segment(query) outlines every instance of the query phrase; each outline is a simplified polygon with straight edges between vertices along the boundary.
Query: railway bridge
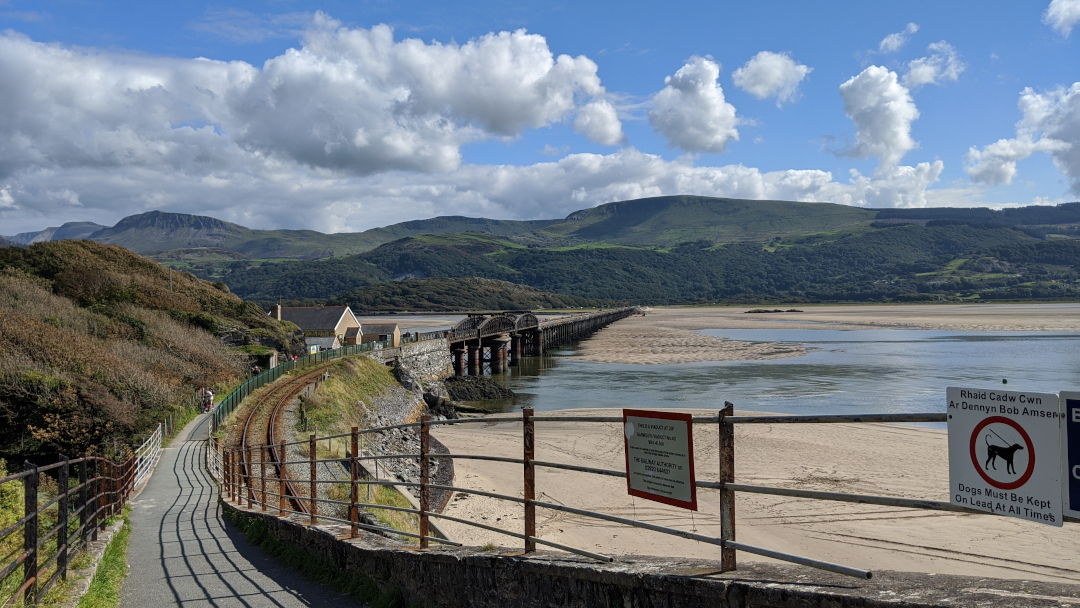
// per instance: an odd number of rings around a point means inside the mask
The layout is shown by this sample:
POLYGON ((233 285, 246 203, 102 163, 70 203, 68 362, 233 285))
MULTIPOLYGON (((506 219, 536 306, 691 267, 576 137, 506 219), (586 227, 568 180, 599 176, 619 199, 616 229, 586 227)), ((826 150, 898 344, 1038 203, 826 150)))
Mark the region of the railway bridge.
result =
POLYGON ((582 339, 616 321, 631 316, 639 311, 635 306, 541 320, 532 311, 513 311, 471 314, 446 333, 452 355, 455 375, 480 375, 484 369, 484 362, 488 363, 491 373, 502 373, 510 366, 518 366, 522 356, 539 356, 549 350, 570 342, 582 339))

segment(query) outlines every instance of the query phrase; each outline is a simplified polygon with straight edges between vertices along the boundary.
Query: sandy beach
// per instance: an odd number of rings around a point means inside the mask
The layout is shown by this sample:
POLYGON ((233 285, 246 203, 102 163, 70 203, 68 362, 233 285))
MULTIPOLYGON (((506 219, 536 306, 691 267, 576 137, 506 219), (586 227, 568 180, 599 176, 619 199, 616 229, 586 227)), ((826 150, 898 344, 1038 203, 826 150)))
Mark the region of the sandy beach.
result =
MULTIPOLYGON (((996 516, 957 514, 739 493, 736 501, 737 541, 861 568, 1068 582, 1080 581, 1080 524, 1070 523, 1061 528, 996 516)), ((944 431, 917 427, 877 424, 822 424, 814 425, 736 425, 736 481, 743 483, 948 501, 947 439, 944 431)), ((537 471, 537 499, 719 536, 718 492, 699 489, 699 511, 695 513, 628 496, 623 479, 543 468, 537 471)), ((719 560, 718 546, 539 508, 537 516, 539 538, 612 555, 689 556, 719 560)), ((620 424, 537 423, 536 459, 620 470, 625 466, 620 424)), ((522 457, 520 422, 438 428, 432 433, 454 453, 522 457)), ((521 465, 457 460, 455 486, 520 496, 524 495, 521 465)), ((517 532, 523 529, 523 511, 520 504, 458 493, 444 513, 517 532)), ((694 438, 697 479, 716 480, 719 470, 716 426, 696 424, 694 438)), ((489 542, 517 547, 519 540, 444 520, 439 524, 456 540, 477 546, 489 542)), ((564 415, 614 414, 612 410, 571 410, 564 415)), ((741 561, 769 561, 751 554, 739 553, 741 561)))
MULTIPOLYGON (((1080 524, 1070 523, 1061 528, 997 516, 957 514, 740 493, 737 497, 737 541, 862 568, 1073 582, 1080 581, 1080 524)), ((748 308, 659 308, 614 324, 579 345, 577 356, 585 360, 631 364, 661 364, 800 356, 806 351, 800 346, 737 342, 701 335, 698 330, 712 328, 765 329, 787 328, 818 329, 915 328, 960 331, 1080 332, 1080 304, 1044 305, 838 306, 799 307, 803 312, 747 314, 748 308)), ((736 426, 736 481, 744 483, 948 501, 947 434, 942 430, 911 426, 874 424, 773 425, 736 426)), ((719 536, 718 492, 701 490, 697 514, 628 496, 624 479, 549 469, 537 469, 537 499, 719 536)), ((539 537, 601 553, 719 558, 718 547, 674 537, 552 511, 538 510, 539 537)), ((536 459, 618 470, 625 468, 621 429, 619 424, 537 423, 536 459)), ((454 453, 522 457, 520 423, 495 423, 440 428, 432 432, 454 453)), ((458 460, 455 486, 521 496, 523 490, 521 465, 458 460)), ((457 493, 445 513, 520 532, 524 514, 519 504, 457 493)), ((719 471, 716 427, 697 424, 694 438, 697 479, 716 480, 719 471)), ((442 522, 454 539, 479 546, 487 542, 516 547, 519 541, 465 525, 442 522)), ((564 415, 617 414, 618 410, 577 410, 564 411, 564 415)), ((768 561, 755 555, 739 553, 742 561, 768 561)))
MULTIPOLYGON (((796 306, 801 312, 747 314, 753 307, 683 308, 649 308, 645 315, 625 319, 602 330, 580 345, 578 355, 585 360, 610 363, 645 364, 667 364, 712 361, 755 360, 798 356, 807 352, 800 345, 756 344, 727 340, 698 333, 701 329, 821 329, 914 328, 956 331, 1027 331, 1080 332, 1080 304, 1016 304, 1000 305, 974 304, 965 305, 796 306)), ((792 305, 766 308, 791 309, 792 305)))

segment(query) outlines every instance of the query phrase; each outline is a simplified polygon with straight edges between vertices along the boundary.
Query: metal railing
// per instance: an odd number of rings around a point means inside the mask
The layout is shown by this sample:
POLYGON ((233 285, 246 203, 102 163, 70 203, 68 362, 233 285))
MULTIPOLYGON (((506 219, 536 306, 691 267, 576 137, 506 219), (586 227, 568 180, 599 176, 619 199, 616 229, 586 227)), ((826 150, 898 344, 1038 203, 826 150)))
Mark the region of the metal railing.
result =
MULTIPOLYGON (((707 543, 720 547, 722 571, 736 570, 736 551, 740 551, 861 578, 870 578, 872 572, 735 541, 735 492, 742 492, 915 509, 995 515, 939 501, 888 496, 863 495, 737 483, 734 476, 735 424, 898 423, 946 422, 946 413, 818 416, 734 416, 732 403, 716 416, 694 416, 691 423, 719 427, 720 474, 717 481, 695 481, 696 488, 719 491, 721 535, 717 537, 561 504, 536 500, 537 492, 535 472, 537 468, 558 469, 625 479, 626 472, 535 459, 535 424, 551 422, 594 423, 623 423, 623 416, 584 416, 536 415, 528 408, 519 416, 501 416, 435 421, 426 416, 419 422, 360 430, 354 427, 351 433, 319 437, 311 435, 307 441, 281 443, 276 449, 308 444, 308 460, 286 461, 282 465, 310 464, 309 490, 305 515, 313 524, 322 519, 349 524, 353 538, 364 525, 358 523, 358 509, 386 509, 416 514, 419 520, 419 534, 383 530, 418 539, 422 549, 430 542, 453 544, 429 535, 429 518, 442 519, 495 532, 523 540, 526 553, 535 551, 537 543, 599 560, 612 561, 608 556, 536 537, 536 509, 545 509, 596 519, 707 543), (515 458, 467 454, 431 454, 428 437, 431 426, 503 423, 509 422, 523 424, 523 458, 515 458), (430 463, 435 457, 519 464, 523 466, 523 496, 515 496, 431 483, 430 463), (430 510, 430 491, 443 490, 498 499, 523 505, 525 527, 520 533, 430 510), (361 453, 359 447, 363 436, 405 428, 419 432, 420 453, 414 454, 361 453), (358 488, 365 485, 390 485, 419 488, 421 508, 415 509, 360 503, 358 488), (419 482, 359 478, 360 462, 410 458, 419 461, 419 482), (346 458, 316 459, 315 442, 348 437, 351 447, 346 458), (348 481, 318 480, 315 465, 325 462, 342 463, 352 474, 348 481), (349 502, 318 498, 317 484, 349 483, 349 502), (348 506, 349 519, 318 515, 319 503, 348 506)), ((239 505, 268 510, 276 500, 279 516, 301 512, 289 509, 284 491, 272 491, 280 482, 265 454, 276 446, 248 447, 249 454, 263 454, 247 473, 241 464, 244 450, 223 448, 220 443, 212 445, 208 461, 221 462, 218 472, 226 498, 239 505)))
POLYGON ((346 356, 389 348, 392 343, 388 340, 346 346, 300 357, 295 360, 289 360, 250 378, 241 384, 217 404, 214 410, 212 418, 212 431, 216 432, 224 421, 231 415, 244 399, 258 389, 278 379, 292 371, 346 356))
POLYGON ((137 487, 152 473, 153 469, 156 464, 161 452, 163 436, 165 432, 163 424, 159 424, 153 434, 140 446, 134 450, 135 472, 133 485, 137 487))
POLYGON ((15 584, 18 588, 8 597, 0 597, 6 608, 13 606, 21 599, 27 604, 37 604, 58 580, 66 580, 71 556, 90 541, 97 541, 99 531, 104 531, 109 518, 119 514, 135 485, 137 464, 135 455, 120 463, 101 457, 83 455, 75 460, 62 456, 56 464, 39 467, 27 461, 24 471, 0 478, 0 484, 21 483, 24 494, 23 517, 0 532, 0 546, 22 546, 5 554, 0 569, 0 587, 6 596, 15 584), (57 481, 56 495, 41 491, 41 480, 46 473, 57 481), (22 566, 21 583, 8 583, 22 566), (22 535, 22 543, 3 542, 22 535))

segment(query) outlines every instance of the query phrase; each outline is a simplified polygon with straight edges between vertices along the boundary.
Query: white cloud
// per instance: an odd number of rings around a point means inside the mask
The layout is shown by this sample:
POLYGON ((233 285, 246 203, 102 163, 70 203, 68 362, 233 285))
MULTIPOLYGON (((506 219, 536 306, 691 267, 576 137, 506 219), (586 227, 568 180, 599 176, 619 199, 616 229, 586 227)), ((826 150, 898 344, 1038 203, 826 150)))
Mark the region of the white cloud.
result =
POLYGON ((897 51, 906 44, 911 36, 919 30, 919 26, 914 23, 909 23, 902 32, 890 34, 883 39, 879 45, 879 52, 885 54, 893 53, 897 51))
POLYGON ((12 196, 10 187, 6 187, 0 190, 0 208, 15 208, 16 206, 13 195, 12 196))
POLYGON ((224 167, 248 170, 284 162, 297 162, 319 170, 361 175, 390 170, 449 171, 460 165, 460 146, 475 140, 515 137, 526 130, 559 122, 571 116, 581 101, 604 95, 595 63, 586 57, 554 56, 543 37, 522 31, 491 34, 460 44, 425 43, 415 39, 394 41, 392 28, 349 29, 320 13, 316 14, 300 48, 289 50, 258 68, 243 62, 180 59, 82 51, 37 43, 15 33, 0 34, 0 99, 4 99, 4 112, 0 114, 0 178, 29 167, 131 166, 168 167, 187 172, 208 173, 224 167))
POLYGON ((880 161, 879 168, 885 169, 896 165, 906 153, 918 145, 910 136, 912 122, 920 116, 911 96, 909 90, 898 82, 896 73, 879 66, 871 66, 840 86, 840 93, 844 101, 845 113, 856 126, 856 143, 845 153, 855 157, 877 157, 880 161))
POLYGON ((1055 166, 1070 180, 1071 191, 1080 196, 1080 81, 1067 89, 1062 87, 1043 93, 1037 93, 1030 87, 1022 91, 1018 105, 1024 117, 1016 124, 1016 138, 1003 139, 979 149, 973 146, 965 156, 965 170, 975 182, 994 185, 1010 184, 1017 172, 1016 163, 1036 152, 1046 152, 1051 154, 1055 166))
POLYGON ((304 29, 312 20, 312 14, 298 12, 276 15, 261 15, 228 7, 227 9, 209 9, 202 19, 191 23, 188 27, 193 30, 202 32, 240 44, 255 43, 271 39, 297 38, 302 34, 304 29))
POLYGON ((1043 16, 1043 23, 1051 26, 1065 37, 1069 36, 1075 24, 1080 21, 1080 0, 1052 0, 1045 12, 1043 16))
POLYGON ((813 69, 805 65, 799 64, 787 54, 761 51, 733 73, 732 77, 735 85, 760 99, 775 96, 777 106, 797 98, 799 84, 813 69))
POLYGON ((564 155, 570 151, 570 146, 563 145, 565 146, 556 147, 546 143, 543 148, 538 152, 543 155, 555 157, 564 155))
POLYGON ((1064 142, 1045 139, 1033 140, 1030 134, 1025 134, 1013 139, 1001 139, 980 149, 971 147, 965 157, 965 170, 975 182, 988 185, 1010 185, 1017 172, 1016 165, 1018 161, 1026 158, 1037 151, 1050 152, 1064 146, 1064 142))
POLYGON ((609 102, 605 100, 597 100, 589 103, 580 109, 573 123, 574 129, 586 137, 591 141, 605 145, 617 145, 625 142, 626 138, 623 132, 621 122, 618 118, 616 108, 609 102))
POLYGON ((902 83, 909 88, 916 88, 928 84, 942 85, 946 82, 955 82, 966 68, 953 47, 945 41, 942 41, 928 45, 929 56, 916 59, 908 63, 908 70, 903 77, 902 83))
POLYGON ((703 152, 716 153, 724 151, 728 142, 740 139, 736 128, 740 121, 734 106, 726 102, 722 88, 718 82, 720 65, 710 58, 694 56, 673 75, 665 78, 665 87, 653 97, 653 108, 649 114, 650 123, 658 133, 665 137, 671 147, 677 147, 690 152, 703 152))

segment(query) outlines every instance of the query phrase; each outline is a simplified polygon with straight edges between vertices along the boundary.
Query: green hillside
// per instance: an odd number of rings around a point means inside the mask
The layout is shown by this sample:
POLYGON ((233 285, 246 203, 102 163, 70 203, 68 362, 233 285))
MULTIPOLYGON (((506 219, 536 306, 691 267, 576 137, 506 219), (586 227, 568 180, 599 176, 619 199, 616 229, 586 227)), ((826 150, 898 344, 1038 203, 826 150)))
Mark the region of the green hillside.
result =
POLYGON ((183 256, 177 260, 176 250, 188 251, 206 248, 229 250, 251 258, 313 259, 353 254, 370 250, 383 243, 418 234, 436 234, 472 231, 507 236, 539 229, 552 224, 551 220, 529 221, 491 220, 483 218, 447 217, 411 221, 355 233, 326 234, 310 230, 257 230, 209 217, 154 211, 125 218, 112 227, 97 231, 87 237, 93 240, 122 246, 138 253, 171 252, 173 261, 187 261, 183 256))
POLYGON ((739 242, 716 245, 704 240, 666 248, 600 245, 542 248, 481 234, 421 236, 402 239, 363 254, 325 261, 288 263, 232 272, 223 278, 240 295, 261 299, 340 298, 352 290, 397 279, 482 277, 526 285, 542 291, 608 302, 667 304, 698 302, 915 300, 964 297, 997 298, 1072 298, 1080 295, 1080 239, 1037 239, 1018 229, 982 224, 947 223, 939 226, 902 223, 878 227, 864 226, 832 232, 776 238, 763 242, 739 242))
POLYGON ((348 292, 328 301, 332 305, 348 305, 359 314, 375 312, 495 310, 560 309, 599 306, 598 302, 577 296, 553 294, 522 285, 496 280, 480 278, 430 278, 381 283, 348 292))
POLYGON ((694 196, 669 196, 610 203, 573 213, 563 221, 547 227, 539 232, 555 237, 580 241, 666 247, 680 243, 707 240, 716 243, 751 241, 766 241, 778 236, 834 231, 867 224, 876 218, 876 211, 828 203, 809 203, 729 199, 694 196))

